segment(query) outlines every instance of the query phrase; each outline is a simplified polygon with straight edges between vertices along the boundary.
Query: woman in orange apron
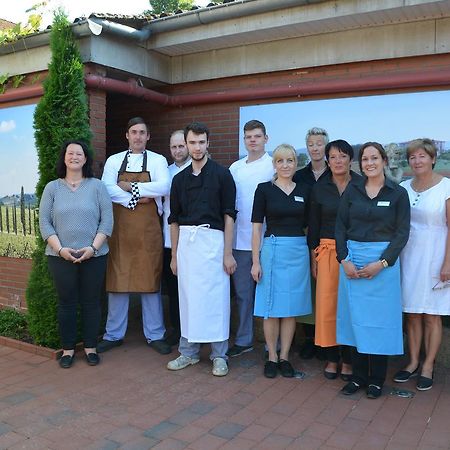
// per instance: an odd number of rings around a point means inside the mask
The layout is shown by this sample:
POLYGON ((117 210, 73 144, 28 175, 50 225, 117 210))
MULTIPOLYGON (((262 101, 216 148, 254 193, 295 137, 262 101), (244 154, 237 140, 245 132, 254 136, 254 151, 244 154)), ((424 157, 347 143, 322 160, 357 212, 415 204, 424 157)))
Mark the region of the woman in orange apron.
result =
POLYGON ((338 346, 336 342, 336 315, 339 272, 339 266, 336 255, 334 232, 336 218, 340 197, 350 182, 361 177, 350 170, 350 165, 353 158, 353 150, 350 144, 343 140, 336 140, 327 144, 325 152, 330 171, 315 184, 312 190, 309 219, 308 244, 311 251, 311 265, 312 275, 317 280, 316 295, 316 316, 315 345, 326 348, 327 365, 324 370, 324 376, 329 379, 336 379, 338 370, 338 365, 342 356, 341 378, 347 382, 351 374, 351 364, 350 349, 345 346, 338 346))

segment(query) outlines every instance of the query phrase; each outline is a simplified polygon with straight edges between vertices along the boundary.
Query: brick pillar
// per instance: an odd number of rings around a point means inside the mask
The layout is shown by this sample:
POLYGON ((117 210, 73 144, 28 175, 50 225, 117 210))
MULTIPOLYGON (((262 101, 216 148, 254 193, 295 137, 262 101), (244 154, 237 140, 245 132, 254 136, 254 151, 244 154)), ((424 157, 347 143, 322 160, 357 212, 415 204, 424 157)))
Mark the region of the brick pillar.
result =
POLYGON ((106 92, 98 90, 89 90, 88 94, 90 125, 93 135, 92 143, 95 154, 93 168, 95 176, 100 177, 103 171, 103 168, 106 157, 106 92))

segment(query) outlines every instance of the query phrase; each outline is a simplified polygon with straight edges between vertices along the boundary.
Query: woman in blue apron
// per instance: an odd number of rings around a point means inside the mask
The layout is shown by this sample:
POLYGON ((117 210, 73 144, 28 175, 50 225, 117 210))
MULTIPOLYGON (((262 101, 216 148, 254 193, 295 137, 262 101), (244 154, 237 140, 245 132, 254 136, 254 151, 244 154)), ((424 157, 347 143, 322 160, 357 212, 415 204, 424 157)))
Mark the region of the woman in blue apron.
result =
POLYGON ((352 380, 346 384, 342 390, 342 394, 351 395, 363 387, 367 387, 367 398, 376 398, 380 396, 386 376, 388 355, 398 355, 403 353, 402 316, 400 282, 400 270, 398 258, 409 237, 410 219, 410 209, 407 191, 385 177, 384 170, 388 160, 385 150, 381 144, 374 142, 367 142, 361 147, 358 158, 361 171, 364 176, 360 182, 349 185, 344 194, 339 207, 335 230, 337 258, 341 264, 339 281, 337 321, 337 343, 355 347, 352 355, 353 369, 352 380))
POLYGON ((295 317, 311 313, 311 303, 309 253, 306 242, 305 231, 307 224, 306 202, 309 189, 304 183, 295 183, 292 179, 297 166, 297 157, 294 147, 283 143, 276 148, 273 154, 273 164, 276 172, 273 181, 258 184, 255 194, 252 215, 252 257, 253 261, 251 272, 253 279, 257 282, 255 298, 254 315, 264 319, 263 329, 269 356, 264 368, 264 375, 269 378, 274 378, 279 370, 284 377, 294 377, 294 370, 288 359, 290 349, 296 326, 295 317), (265 220, 267 225, 262 247, 260 252, 262 228, 265 220), (279 359, 277 353, 277 344, 279 338, 281 346, 279 359))

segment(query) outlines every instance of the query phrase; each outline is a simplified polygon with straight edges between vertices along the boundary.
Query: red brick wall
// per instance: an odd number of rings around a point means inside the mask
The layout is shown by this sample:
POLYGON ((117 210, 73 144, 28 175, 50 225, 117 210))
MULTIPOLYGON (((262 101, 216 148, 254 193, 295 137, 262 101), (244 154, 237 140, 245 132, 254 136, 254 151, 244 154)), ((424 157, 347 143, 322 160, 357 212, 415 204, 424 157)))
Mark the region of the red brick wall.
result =
MULTIPOLYGON (((239 107, 249 105, 331 98, 424 90, 432 90, 432 87, 422 88, 410 88, 357 92, 353 92, 285 98, 273 98, 262 100, 182 107, 164 107, 134 98, 115 94, 107 94, 107 127, 106 138, 108 155, 126 148, 125 131, 126 122, 130 117, 139 115, 144 117, 150 124, 151 136, 149 147, 167 156, 169 135, 174 129, 182 128, 188 123, 194 120, 203 121, 209 126, 212 134, 210 151, 215 159, 227 166, 238 158, 239 121, 239 107)), ((313 68, 301 68, 293 70, 183 84, 165 88, 165 92, 171 95, 177 95, 221 91, 229 89, 255 88, 303 83, 310 83, 326 80, 332 82, 344 79, 353 79, 358 80, 376 75, 406 75, 430 69, 450 69, 450 54, 443 55, 403 58, 392 60, 363 62, 313 68)), ((448 86, 440 86, 439 90, 450 87, 450 79, 448 86)))
POLYGON ((0 307, 12 307, 20 309, 26 309, 26 305, 25 294, 32 263, 30 259, 23 259, 8 257, 0 257, 0 307))
POLYGON ((95 176, 101 176, 103 169, 104 162, 106 159, 106 94, 104 91, 94 90, 89 90, 88 95, 89 111, 90 125, 93 135, 92 144, 95 154, 93 168, 95 176))

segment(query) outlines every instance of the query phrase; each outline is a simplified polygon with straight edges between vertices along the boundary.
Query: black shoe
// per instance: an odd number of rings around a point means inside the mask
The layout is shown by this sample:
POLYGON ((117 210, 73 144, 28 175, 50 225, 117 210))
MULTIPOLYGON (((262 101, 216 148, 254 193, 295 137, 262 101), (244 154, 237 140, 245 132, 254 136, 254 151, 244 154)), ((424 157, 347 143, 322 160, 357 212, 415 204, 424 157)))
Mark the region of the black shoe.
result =
POLYGON ((230 347, 226 353, 227 356, 231 357, 235 357, 251 351, 253 350, 253 346, 252 345, 248 346, 241 346, 236 344, 231 347, 230 347))
POLYGON ((326 361, 327 359, 327 357, 325 349, 319 346, 314 346, 315 348, 315 354, 316 358, 320 361, 326 361))
POLYGON ((168 345, 173 346, 178 345, 180 340, 180 334, 176 333, 172 333, 174 334, 170 334, 165 340, 168 345))
POLYGON ((299 356, 303 359, 311 359, 315 356, 316 352, 316 347, 312 341, 307 340, 304 345, 300 348, 299 352, 299 356))
POLYGON ((361 387, 359 384, 353 381, 351 381, 345 385, 341 390, 341 393, 345 395, 351 395, 357 392, 361 387))
POLYGON ((74 361, 75 356, 74 355, 65 355, 60 358, 59 363, 60 367, 66 369, 71 367, 74 361))
POLYGON ((347 382, 351 381, 352 374, 345 374, 341 373, 340 376, 340 377, 343 381, 347 382))
POLYGON ((149 346, 159 353, 163 355, 169 354, 173 351, 172 350, 171 346, 163 339, 159 339, 161 340, 153 340, 149 342, 148 343, 149 346))
POLYGON ((100 359, 97 353, 94 353, 92 352, 90 353, 85 354, 85 357, 88 365, 93 366, 99 365, 100 359))
POLYGON ((367 398, 371 399, 375 399, 380 397, 382 392, 382 387, 378 386, 374 384, 369 384, 369 385, 367 389, 367 398))
POLYGON ((294 377, 295 373, 295 372, 292 366, 289 361, 285 360, 280 360, 278 364, 278 367, 282 376, 285 377, 290 378, 294 377))
POLYGON ((276 362, 270 361, 266 361, 265 365, 264 366, 264 376, 267 378, 274 378, 277 376, 278 370, 278 365, 276 362))
POLYGON ((426 391, 431 389, 433 385, 433 378, 431 378, 425 377, 421 375, 418 380, 416 387, 417 390, 422 391, 426 391))
POLYGON ((326 378, 330 380, 336 379, 338 375, 337 372, 331 372, 324 370, 323 373, 325 377, 326 378))
POLYGON ((123 339, 113 341, 102 339, 97 345, 97 353, 102 353, 107 351, 111 349, 122 345, 123 343, 123 339))
POLYGON ((418 375, 418 371, 419 367, 418 365, 417 368, 412 372, 405 370, 401 370, 396 373, 393 378, 393 381, 399 383, 407 382, 409 379, 414 377, 418 375))

